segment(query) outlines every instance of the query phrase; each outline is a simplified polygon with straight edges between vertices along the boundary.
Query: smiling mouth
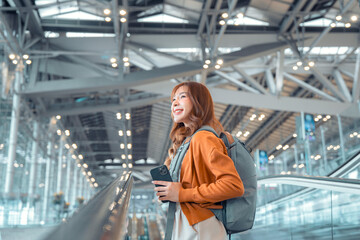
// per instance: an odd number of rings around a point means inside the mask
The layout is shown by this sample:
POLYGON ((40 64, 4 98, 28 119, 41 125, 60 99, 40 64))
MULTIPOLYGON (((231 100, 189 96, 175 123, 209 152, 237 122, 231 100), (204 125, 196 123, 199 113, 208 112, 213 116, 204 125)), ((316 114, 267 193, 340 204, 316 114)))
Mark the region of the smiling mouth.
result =
POLYGON ((174 111, 173 110, 174 114, 178 114, 182 112, 184 110, 179 109, 174 111))

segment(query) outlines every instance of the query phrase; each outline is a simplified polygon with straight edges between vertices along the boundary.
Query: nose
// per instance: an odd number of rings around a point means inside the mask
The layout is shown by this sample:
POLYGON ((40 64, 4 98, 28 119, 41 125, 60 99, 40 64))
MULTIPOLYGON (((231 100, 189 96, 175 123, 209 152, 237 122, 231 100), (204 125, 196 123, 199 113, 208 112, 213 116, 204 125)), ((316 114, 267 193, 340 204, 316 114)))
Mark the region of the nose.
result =
POLYGON ((175 98, 175 99, 172 104, 174 106, 178 106, 178 98, 175 98))

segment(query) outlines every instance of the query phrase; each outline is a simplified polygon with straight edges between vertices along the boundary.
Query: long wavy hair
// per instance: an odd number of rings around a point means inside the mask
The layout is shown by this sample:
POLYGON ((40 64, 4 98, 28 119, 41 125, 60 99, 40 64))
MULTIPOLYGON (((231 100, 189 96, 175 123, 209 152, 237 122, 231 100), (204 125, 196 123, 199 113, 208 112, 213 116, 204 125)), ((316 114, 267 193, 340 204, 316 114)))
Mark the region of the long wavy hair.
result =
MULTIPOLYGON (((224 130, 222 125, 216 118, 214 112, 214 106, 212 98, 210 93, 206 86, 200 83, 196 82, 183 82, 174 87, 171 94, 171 98, 172 100, 176 92, 180 87, 184 86, 188 87, 189 94, 188 94, 193 106, 192 110, 189 117, 190 122, 186 128, 183 122, 178 123, 174 122, 172 129, 169 136, 172 142, 172 146, 168 149, 168 156, 165 161, 165 165, 170 166, 171 160, 186 137, 190 136, 201 127, 205 125, 209 125, 219 134, 224 130)), ((171 110, 171 115, 173 120, 173 114, 171 110)))

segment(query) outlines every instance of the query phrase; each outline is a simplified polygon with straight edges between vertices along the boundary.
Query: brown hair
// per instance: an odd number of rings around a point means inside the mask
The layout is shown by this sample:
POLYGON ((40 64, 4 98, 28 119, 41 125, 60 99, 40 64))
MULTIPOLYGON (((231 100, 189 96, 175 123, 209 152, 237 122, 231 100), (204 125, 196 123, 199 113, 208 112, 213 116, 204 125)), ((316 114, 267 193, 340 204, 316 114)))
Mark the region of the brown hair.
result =
MULTIPOLYGON (((186 137, 190 136, 197 130, 204 125, 208 125, 212 127, 218 134, 223 131, 223 127, 220 122, 216 118, 214 112, 214 106, 212 98, 210 93, 206 86, 200 83, 196 82, 183 82, 174 87, 171 94, 171 98, 172 100, 176 92, 179 88, 183 86, 187 86, 189 90, 189 97, 193 105, 193 107, 189 117, 190 122, 186 128, 182 122, 178 123, 174 122, 172 129, 169 136, 172 142, 172 146, 168 149, 168 156, 164 164, 169 167, 172 157, 175 156, 177 150, 185 139, 186 137)), ((173 119, 173 115, 171 111, 171 115, 173 119)))

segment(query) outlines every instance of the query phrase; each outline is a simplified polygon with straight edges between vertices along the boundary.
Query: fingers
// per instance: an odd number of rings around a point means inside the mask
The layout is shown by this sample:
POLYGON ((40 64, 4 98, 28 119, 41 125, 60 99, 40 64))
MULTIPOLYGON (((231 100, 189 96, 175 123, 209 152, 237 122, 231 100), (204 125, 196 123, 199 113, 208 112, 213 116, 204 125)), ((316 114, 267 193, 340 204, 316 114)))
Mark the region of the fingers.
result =
POLYGON ((165 181, 152 181, 153 184, 158 185, 168 186, 171 182, 165 181))

